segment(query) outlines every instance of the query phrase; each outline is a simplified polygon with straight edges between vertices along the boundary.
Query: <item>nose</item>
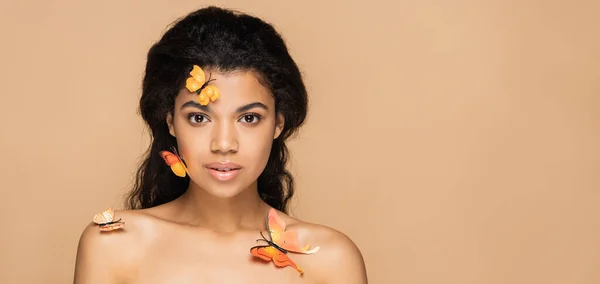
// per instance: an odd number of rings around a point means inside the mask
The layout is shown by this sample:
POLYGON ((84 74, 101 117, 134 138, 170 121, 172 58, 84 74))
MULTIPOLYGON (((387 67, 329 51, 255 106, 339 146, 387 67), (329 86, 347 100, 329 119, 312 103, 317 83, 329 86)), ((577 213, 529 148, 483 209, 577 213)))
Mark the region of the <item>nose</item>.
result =
POLYGON ((239 147, 237 137, 237 132, 234 125, 229 123, 223 122, 221 123, 217 123, 213 129, 212 138, 210 147, 212 152, 225 154, 229 153, 233 153, 237 152, 239 147))

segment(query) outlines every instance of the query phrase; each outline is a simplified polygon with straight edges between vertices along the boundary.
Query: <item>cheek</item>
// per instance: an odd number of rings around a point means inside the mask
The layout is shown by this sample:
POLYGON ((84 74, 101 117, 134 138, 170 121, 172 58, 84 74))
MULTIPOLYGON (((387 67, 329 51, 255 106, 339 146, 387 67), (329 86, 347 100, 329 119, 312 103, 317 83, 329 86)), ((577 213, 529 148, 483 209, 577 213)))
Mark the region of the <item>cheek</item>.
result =
POLYGON ((206 157, 210 152, 209 146, 210 144, 210 140, 209 136, 205 134, 203 136, 202 131, 194 131, 194 129, 185 129, 184 131, 180 131, 177 136, 177 141, 179 153, 184 159, 188 167, 194 168, 198 166, 200 162, 207 162, 205 161, 201 161, 203 157, 206 157))
POLYGON ((243 156, 246 163, 251 163, 257 171, 262 172, 268 160, 273 140, 273 131, 270 131, 256 131, 250 135, 246 135, 243 139, 240 139, 240 149, 239 156, 243 156))

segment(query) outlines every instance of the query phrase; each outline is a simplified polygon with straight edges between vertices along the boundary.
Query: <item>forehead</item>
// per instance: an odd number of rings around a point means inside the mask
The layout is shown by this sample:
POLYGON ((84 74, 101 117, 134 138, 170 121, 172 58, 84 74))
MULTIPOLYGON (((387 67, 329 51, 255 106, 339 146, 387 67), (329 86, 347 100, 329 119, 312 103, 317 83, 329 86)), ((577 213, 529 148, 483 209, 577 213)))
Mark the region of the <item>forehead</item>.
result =
MULTIPOLYGON (((221 96, 216 101, 208 103, 211 108, 224 111, 237 109, 240 106, 255 102, 260 102, 268 106, 274 105, 274 100, 271 93, 259 80, 258 74, 254 71, 236 71, 224 73, 212 70, 206 70, 206 80, 210 77, 211 81, 209 85, 216 86, 219 90, 221 96)), ((180 91, 176 99, 175 104, 176 108, 191 100, 198 100, 198 94, 191 92, 184 87, 180 91)))

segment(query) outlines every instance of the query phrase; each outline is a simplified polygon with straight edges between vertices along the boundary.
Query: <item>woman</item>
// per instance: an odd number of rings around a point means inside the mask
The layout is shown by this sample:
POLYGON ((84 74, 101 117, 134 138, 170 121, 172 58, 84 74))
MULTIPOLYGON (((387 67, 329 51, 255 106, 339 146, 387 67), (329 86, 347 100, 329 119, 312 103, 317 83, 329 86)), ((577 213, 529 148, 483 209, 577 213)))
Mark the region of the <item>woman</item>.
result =
POLYGON ((140 105, 141 114, 151 131, 152 141, 149 151, 137 173, 136 183, 128 198, 129 210, 100 213, 82 234, 78 249, 74 282, 78 284, 97 283, 352 283, 367 283, 365 268, 360 251, 347 236, 328 227, 304 222, 286 215, 288 203, 294 192, 293 178, 286 169, 287 151, 285 140, 303 124, 307 110, 306 90, 299 71, 282 39, 272 26, 257 18, 214 7, 194 11, 178 22, 149 50, 140 105))

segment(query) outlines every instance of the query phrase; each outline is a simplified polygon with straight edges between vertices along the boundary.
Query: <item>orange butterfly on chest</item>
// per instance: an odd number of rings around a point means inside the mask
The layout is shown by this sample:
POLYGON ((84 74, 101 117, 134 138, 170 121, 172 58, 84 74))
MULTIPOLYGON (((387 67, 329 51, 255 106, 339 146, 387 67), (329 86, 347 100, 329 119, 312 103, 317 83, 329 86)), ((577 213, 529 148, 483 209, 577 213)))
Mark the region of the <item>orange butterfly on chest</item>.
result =
POLYGON ((283 268, 284 267, 290 266, 294 268, 301 274, 303 274, 303 270, 293 261, 287 256, 288 252, 307 254, 312 254, 317 252, 321 248, 317 246, 313 247, 307 245, 303 247, 299 246, 297 235, 295 231, 286 231, 286 224, 277 214, 276 210, 271 208, 267 216, 267 228, 270 239, 265 238, 261 230, 262 239, 256 240, 268 243, 265 245, 253 246, 249 252, 254 256, 266 261, 272 261, 275 266, 283 268))

